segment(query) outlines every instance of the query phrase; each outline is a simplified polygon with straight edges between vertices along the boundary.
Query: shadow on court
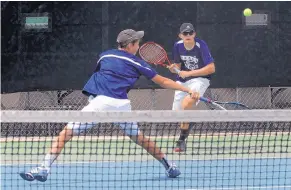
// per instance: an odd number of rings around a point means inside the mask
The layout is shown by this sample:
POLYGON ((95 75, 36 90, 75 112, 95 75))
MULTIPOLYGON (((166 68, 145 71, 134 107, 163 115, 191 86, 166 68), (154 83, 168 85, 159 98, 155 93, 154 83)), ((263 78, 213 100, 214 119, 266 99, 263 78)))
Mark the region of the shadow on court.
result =
POLYGON ((129 189, 133 190, 140 189, 218 189, 281 189, 291 189, 291 158, 267 158, 265 159, 259 158, 257 159, 231 159, 209 160, 196 160, 178 161, 176 162, 182 173, 180 177, 172 179, 166 177, 164 169, 159 162, 155 161, 133 162, 103 162, 85 163, 55 164, 51 169, 51 173, 47 181, 43 183, 35 181, 29 182, 22 180, 17 173, 23 170, 29 170, 33 165, 1 165, 1 189, 6 190, 56 190, 79 190, 102 189, 129 189))

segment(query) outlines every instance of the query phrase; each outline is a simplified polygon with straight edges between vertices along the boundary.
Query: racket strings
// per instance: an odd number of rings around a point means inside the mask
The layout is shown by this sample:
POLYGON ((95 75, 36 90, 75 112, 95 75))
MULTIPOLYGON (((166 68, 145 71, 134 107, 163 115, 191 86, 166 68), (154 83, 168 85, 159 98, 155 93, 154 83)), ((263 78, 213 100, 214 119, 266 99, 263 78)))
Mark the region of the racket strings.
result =
POLYGON ((165 55, 164 50, 154 44, 145 44, 140 50, 140 54, 143 59, 149 62, 156 63, 162 62, 165 57, 165 55))

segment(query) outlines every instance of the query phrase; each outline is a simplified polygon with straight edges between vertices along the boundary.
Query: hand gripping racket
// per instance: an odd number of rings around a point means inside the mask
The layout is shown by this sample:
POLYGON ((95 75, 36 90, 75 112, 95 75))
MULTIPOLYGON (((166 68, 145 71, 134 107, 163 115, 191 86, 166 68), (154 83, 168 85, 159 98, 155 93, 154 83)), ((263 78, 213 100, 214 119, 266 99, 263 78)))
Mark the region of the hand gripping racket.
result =
MULTIPOLYGON (((166 52, 163 47, 158 44, 154 42, 147 42, 140 47, 139 52, 140 55, 142 59, 151 64, 160 65, 166 67, 170 65, 171 63, 169 60, 169 59, 166 52)), ((174 67, 174 71, 179 74, 180 70, 174 67)))

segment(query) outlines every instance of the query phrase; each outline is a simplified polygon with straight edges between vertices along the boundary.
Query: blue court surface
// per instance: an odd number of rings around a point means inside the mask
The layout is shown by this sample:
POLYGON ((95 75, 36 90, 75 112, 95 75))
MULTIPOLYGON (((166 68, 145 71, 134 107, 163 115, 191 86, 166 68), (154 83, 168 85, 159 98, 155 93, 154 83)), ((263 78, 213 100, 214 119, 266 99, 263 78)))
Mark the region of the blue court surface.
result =
POLYGON ((211 189, 215 190, 232 189, 270 189, 274 190, 278 189, 283 190, 291 190, 291 158, 260 158, 256 159, 229 159, 207 160, 196 160, 178 161, 176 162, 182 173, 178 178, 172 179, 166 177, 164 169, 158 161, 138 161, 134 162, 130 161, 114 162, 75 163, 65 164, 56 164, 52 167, 50 176, 45 183, 35 181, 31 182, 22 180, 17 173, 22 170, 28 170, 33 165, 9 165, 1 166, 1 190, 8 190, 80 190, 103 189, 129 189, 133 190, 140 189, 150 189, 154 190, 159 189, 163 190, 176 189, 211 189))

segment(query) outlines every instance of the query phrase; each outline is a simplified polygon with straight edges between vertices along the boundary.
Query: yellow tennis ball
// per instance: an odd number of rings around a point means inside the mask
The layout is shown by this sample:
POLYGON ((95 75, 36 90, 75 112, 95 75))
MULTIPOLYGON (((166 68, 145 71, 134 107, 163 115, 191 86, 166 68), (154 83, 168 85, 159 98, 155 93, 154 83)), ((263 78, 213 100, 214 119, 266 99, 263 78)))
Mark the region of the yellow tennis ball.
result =
POLYGON ((245 17, 246 16, 251 16, 252 14, 252 10, 248 8, 247 8, 243 11, 245 17))

